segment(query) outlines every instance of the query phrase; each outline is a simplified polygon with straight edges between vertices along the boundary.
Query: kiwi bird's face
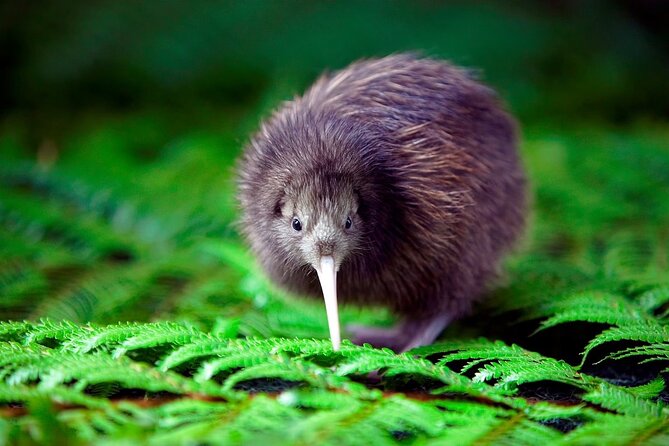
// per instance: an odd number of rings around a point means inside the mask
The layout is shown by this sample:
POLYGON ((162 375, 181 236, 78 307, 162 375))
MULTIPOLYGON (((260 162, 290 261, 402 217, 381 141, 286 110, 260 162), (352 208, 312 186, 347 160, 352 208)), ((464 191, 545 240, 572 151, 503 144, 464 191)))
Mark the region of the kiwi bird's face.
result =
POLYGON ((323 257, 331 257, 336 271, 357 248, 361 237, 362 223, 358 215, 358 196, 351 186, 334 178, 320 178, 316 176, 308 181, 288 186, 277 206, 274 228, 277 232, 276 237, 292 261, 304 265, 312 265, 316 270, 323 257))
POLYGON ((337 307, 336 278, 339 268, 357 249, 360 243, 363 223, 358 215, 358 196, 350 185, 337 179, 316 175, 307 182, 289 186, 277 207, 277 219, 274 227, 279 233, 277 238, 293 261, 305 265, 310 265, 317 273, 323 291, 333 347, 339 349, 340 338, 337 307))

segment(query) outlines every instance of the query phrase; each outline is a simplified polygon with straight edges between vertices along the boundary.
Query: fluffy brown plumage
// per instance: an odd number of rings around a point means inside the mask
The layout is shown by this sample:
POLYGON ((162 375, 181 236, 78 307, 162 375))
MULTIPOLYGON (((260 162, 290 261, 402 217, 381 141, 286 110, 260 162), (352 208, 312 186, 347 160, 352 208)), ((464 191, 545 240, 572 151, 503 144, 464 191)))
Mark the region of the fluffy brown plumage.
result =
POLYGON ((497 274, 501 255, 508 250, 523 228, 525 212, 525 176, 517 153, 514 121, 501 106, 494 92, 471 77, 467 72, 441 61, 404 54, 357 62, 339 72, 321 77, 304 95, 282 105, 265 123, 247 146, 239 167, 239 197, 242 207, 242 229, 269 277, 282 286, 304 296, 321 296, 316 269, 322 257, 333 258, 338 271, 337 287, 341 301, 359 304, 388 306, 402 318, 400 325, 388 331, 357 328, 357 340, 401 350, 432 341, 449 321, 466 313, 497 274))

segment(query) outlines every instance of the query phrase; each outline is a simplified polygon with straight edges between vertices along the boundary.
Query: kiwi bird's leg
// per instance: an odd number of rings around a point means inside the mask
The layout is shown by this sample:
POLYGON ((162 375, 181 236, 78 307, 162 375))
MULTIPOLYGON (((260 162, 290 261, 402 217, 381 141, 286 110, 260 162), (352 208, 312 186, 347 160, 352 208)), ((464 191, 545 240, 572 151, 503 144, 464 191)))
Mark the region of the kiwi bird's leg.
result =
POLYGON ((325 303, 327 317, 331 341, 334 350, 339 351, 341 341, 340 334, 340 327, 338 313, 336 278, 337 272, 335 262, 333 256, 321 256, 319 264, 315 266, 321 286, 325 303))
POLYGON ((403 322, 403 331, 406 333, 408 340, 401 351, 406 351, 419 346, 431 344, 448 325, 455 319, 447 313, 443 313, 427 319, 408 319, 403 322))
POLYGON ((427 318, 405 318, 394 326, 386 329, 361 326, 348 326, 347 329, 353 336, 352 341, 356 344, 368 343, 376 347, 387 347, 399 353, 404 352, 418 346, 431 344, 453 319, 450 315, 446 313, 427 318))

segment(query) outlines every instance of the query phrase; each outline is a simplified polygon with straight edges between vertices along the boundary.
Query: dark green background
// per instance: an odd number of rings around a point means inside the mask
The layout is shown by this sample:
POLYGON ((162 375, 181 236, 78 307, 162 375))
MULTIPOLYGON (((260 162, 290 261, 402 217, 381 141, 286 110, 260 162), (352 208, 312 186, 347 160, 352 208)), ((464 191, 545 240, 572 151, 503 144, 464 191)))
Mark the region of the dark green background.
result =
POLYGON ((500 90, 523 120, 579 121, 587 118, 625 123, 644 117, 668 117, 669 94, 667 87, 669 39, 667 28, 668 7, 661 1, 511 1, 507 2, 367 1, 318 2, 249 0, 245 1, 58 1, 5 2, 0 8, 2 75, 0 99, 5 110, 75 110, 90 106, 120 110, 148 106, 164 107, 174 112, 184 108, 270 105, 301 90, 323 70, 340 68, 355 59, 414 49, 482 71, 482 77, 500 90))

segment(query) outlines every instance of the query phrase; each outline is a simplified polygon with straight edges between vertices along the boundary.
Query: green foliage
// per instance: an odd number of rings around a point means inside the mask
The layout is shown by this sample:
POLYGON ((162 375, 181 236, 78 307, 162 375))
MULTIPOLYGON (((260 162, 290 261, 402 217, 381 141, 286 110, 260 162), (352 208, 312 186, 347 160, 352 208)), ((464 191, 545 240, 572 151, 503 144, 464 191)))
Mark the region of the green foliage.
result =
MULTIPOLYGON (((272 288, 237 237, 231 161, 239 147, 239 128, 217 128, 174 136, 168 124, 150 111, 75 125, 55 149, 15 150, 0 161, 0 444, 44 443, 56 437, 65 444, 665 444, 669 438, 669 157, 666 130, 648 126, 624 131, 526 128, 523 155, 531 177, 534 210, 527 241, 508 262, 506 276, 471 316, 451 326, 437 343, 400 354, 344 342, 340 352, 332 352, 321 302, 300 301, 272 288), (55 164, 42 151, 56 150, 55 164)), ((346 308, 341 311, 344 323, 385 325, 392 322, 386 311, 346 308)), ((12 133, 0 136, 0 148, 26 142, 12 133)))
POLYGON ((401 355, 345 342, 340 353, 333 352, 327 340, 271 339, 231 339, 169 322, 103 326, 85 325, 73 330, 72 323, 45 321, 39 323, 3 322, 2 328, 7 337, 0 350, 0 402, 7 404, 5 414, 14 413, 12 424, 24 434, 31 432, 29 426, 49 424, 77 439, 94 442, 110 439, 140 440, 158 444, 181 444, 194 437, 213 445, 268 440, 289 444, 319 440, 329 444, 396 444, 397 436, 420 437, 434 444, 496 444, 500 442, 530 444, 536 441, 579 443, 581 438, 603 430, 614 421, 658 443, 667 435, 669 408, 656 398, 665 386, 661 378, 640 387, 622 387, 579 372, 577 368, 516 346, 482 340, 435 344, 401 355), (518 396, 522 383, 552 380, 580 388, 583 402, 565 406, 555 402, 531 402, 518 396), (386 386, 399 375, 428 378, 443 386, 423 395, 395 393, 363 385, 372 370, 382 370, 386 386), (544 423, 551 420, 578 418, 583 425, 564 436, 544 423), (448 365, 462 359, 468 361, 459 374, 448 365), (471 380, 462 373, 474 369, 478 370, 471 380), (440 356, 436 363, 422 358, 440 356), (147 332, 156 343, 147 342, 147 332), (132 354, 141 348, 142 356, 132 354))

